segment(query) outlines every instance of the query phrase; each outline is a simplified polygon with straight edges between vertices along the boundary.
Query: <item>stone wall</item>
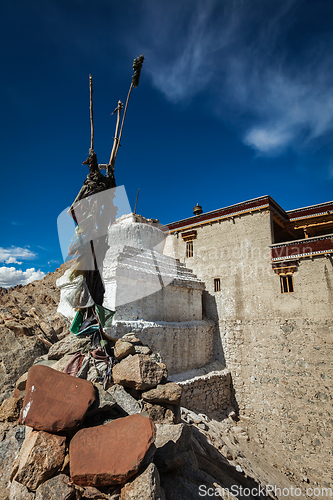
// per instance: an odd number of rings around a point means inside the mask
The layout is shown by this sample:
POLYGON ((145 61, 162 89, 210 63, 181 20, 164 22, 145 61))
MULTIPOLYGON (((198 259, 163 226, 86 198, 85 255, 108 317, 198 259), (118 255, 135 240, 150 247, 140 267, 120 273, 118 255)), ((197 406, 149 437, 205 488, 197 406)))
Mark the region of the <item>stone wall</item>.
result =
POLYGON ((324 256, 301 259, 294 275, 294 293, 281 294, 280 277, 273 272, 270 259, 271 231, 271 214, 267 209, 254 213, 196 227, 197 236, 193 243, 194 253, 193 258, 185 258, 185 245, 180 234, 171 236, 178 256, 207 285, 204 295, 204 313, 210 318, 218 322, 215 340, 215 356, 230 369, 237 403, 241 414, 248 416, 263 442, 285 456, 286 468, 292 471, 304 469, 309 478, 327 485, 333 483, 331 474, 333 423, 332 392, 332 344, 333 322, 332 310, 333 288, 333 268, 330 260, 324 256), (214 278, 220 278, 221 291, 214 292, 214 278))
POLYGON ((182 388, 181 406, 198 413, 202 413, 210 415, 217 411, 226 410, 231 403, 231 380, 230 373, 227 369, 220 372, 212 372, 206 375, 196 377, 183 381, 177 382, 182 388))

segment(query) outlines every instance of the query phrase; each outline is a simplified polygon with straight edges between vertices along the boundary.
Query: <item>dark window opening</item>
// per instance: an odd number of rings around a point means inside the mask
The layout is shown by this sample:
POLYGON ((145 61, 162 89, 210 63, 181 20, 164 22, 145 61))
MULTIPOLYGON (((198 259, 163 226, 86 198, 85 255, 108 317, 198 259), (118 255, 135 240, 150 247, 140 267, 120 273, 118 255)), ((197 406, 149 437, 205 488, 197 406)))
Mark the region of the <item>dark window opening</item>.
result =
POLYGON ((289 293, 294 292, 293 277, 292 275, 280 275, 281 291, 281 293, 289 293))
POLYGON ((214 291, 217 292, 221 291, 221 287, 220 278, 214 278, 214 291))
POLYGON ((187 242, 186 243, 186 256, 187 258, 192 257, 193 257, 193 241, 189 241, 187 242))

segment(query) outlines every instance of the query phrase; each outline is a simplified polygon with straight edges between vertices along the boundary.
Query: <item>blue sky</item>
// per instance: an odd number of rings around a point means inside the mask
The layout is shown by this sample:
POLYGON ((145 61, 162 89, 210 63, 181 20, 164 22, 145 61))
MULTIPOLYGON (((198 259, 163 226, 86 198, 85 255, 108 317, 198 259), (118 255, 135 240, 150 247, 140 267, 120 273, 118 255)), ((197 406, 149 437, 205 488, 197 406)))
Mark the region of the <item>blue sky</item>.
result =
POLYGON ((145 59, 139 87, 133 90, 116 165, 116 184, 124 185, 132 208, 139 187, 138 213, 167 223, 188 217, 198 202, 206 212, 269 193, 286 210, 332 200, 333 177, 333 28, 333 3, 327 0, 129 0, 2 0, 1 54, 2 190, 1 196, 0 287, 29 282, 63 263, 57 233, 57 217, 74 199, 88 172, 82 163, 87 157, 90 141, 89 102, 89 73, 93 74, 94 88, 95 150, 101 164, 109 160, 116 116, 111 114, 120 98, 124 103, 131 79, 133 58, 145 54, 145 59))

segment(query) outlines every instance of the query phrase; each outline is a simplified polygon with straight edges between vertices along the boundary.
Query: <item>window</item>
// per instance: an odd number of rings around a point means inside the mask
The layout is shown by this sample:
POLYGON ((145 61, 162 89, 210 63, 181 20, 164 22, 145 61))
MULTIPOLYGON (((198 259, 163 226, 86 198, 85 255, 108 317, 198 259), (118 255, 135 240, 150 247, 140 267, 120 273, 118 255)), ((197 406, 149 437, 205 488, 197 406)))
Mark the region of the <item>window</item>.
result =
POLYGON ((186 244, 186 256, 187 258, 192 257, 193 257, 193 241, 187 241, 186 244))
POLYGON ((214 278, 214 291, 217 292, 221 291, 221 287, 220 278, 214 278))
POLYGON ((289 293, 294 292, 293 277, 290 273, 289 275, 280 275, 281 293, 289 293))

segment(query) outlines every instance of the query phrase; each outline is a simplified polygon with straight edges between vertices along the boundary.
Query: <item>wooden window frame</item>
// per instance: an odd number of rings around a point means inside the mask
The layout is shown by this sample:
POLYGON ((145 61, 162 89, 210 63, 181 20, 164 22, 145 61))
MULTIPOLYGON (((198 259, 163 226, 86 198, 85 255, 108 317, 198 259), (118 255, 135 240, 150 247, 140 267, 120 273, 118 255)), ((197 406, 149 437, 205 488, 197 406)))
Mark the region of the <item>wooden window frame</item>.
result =
POLYGON ((186 241, 186 258, 190 258, 193 257, 193 240, 188 240, 190 241, 186 241))
POLYGON ((214 292, 218 292, 221 291, 221 282, 220 278, 214 278, 214 292))
POLYGON ((293 279, 293 275, 292 273, 288 273, 284 274, 281 273, 280 275, 280 279, 281 293, 285 294, 290 293, 294 293, 294 286, 293 279))

